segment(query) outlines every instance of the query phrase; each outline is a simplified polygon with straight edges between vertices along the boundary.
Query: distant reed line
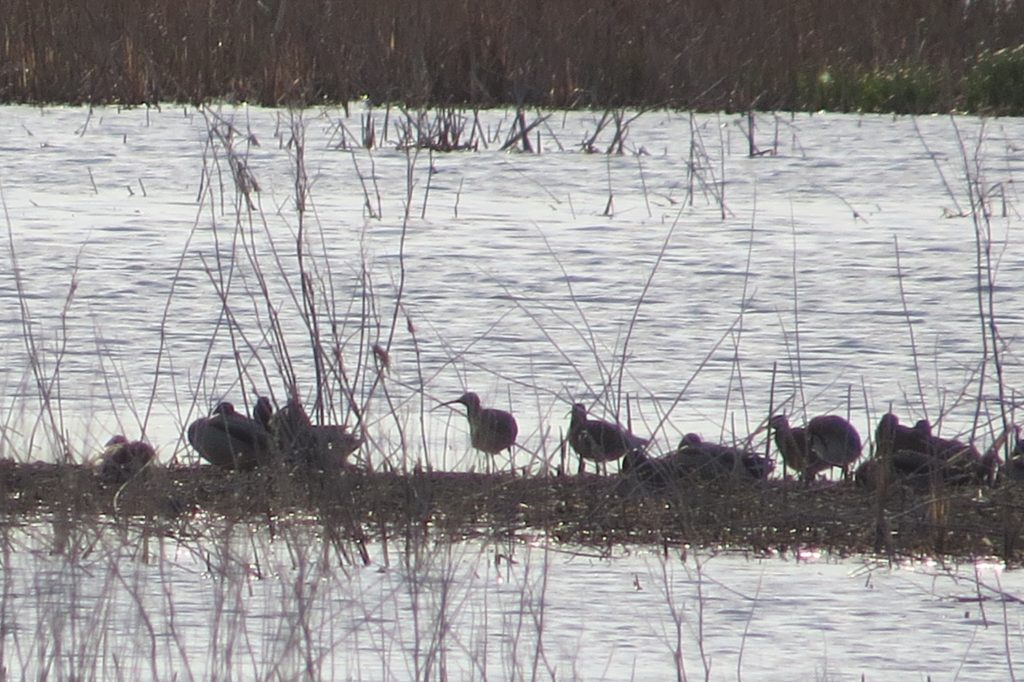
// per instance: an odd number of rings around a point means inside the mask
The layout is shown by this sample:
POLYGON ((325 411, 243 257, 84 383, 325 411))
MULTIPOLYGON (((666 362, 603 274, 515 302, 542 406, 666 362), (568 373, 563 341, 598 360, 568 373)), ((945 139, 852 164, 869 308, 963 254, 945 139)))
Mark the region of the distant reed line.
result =
POLYGON ((1024 3, 995 0, 922 0, 882 1, 798 0, 770 3, 736 0, 381 0, 354 2, 331 0, 10 0, 0 5, 0 102, 138 103, 234 100, 270 105, 291 105, 349 101, 360 98, 414 105, 586 107, 657 106, 697 109, 948 111, 952 109, 1012 113, 1024 110, 1024 36, 1024 3))

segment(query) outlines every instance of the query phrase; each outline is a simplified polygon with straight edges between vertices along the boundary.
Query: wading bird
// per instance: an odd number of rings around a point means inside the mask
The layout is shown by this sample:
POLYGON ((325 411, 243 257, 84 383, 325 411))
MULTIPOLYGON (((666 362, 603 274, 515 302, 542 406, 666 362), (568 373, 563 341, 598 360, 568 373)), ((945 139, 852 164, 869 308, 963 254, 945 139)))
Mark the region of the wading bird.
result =
POLYGON ((273 452, 276 457, 288 464, 295 464, 325 471, 343 468, 348 456, 357 450, 362 444, 362 438, 348 432, 346 427, 341 425, 313 425, 300 401, 290 398, 282 409, 274 412, 268 398, 260 397, 254 410, 258 419, 266 419, 267 430, 270 434, 273 452))
POLYGON ((799 472, 801 480, 812 481, 815 476, 831 467, 842 468, 844 477, 848 477, 850 465, 860 456, 862 447, 859 433, 847 420, 836 415, 823 415, 812 418, 805 427, 791 427, 785 415, 774 415, 769 422, 774 431, 775 443, 787 466, 799 472))
POLYGON ((983 456, 975 447, 954 439, 947 439, 932 435, 931 424, 925 419, 919 420, 912 428, 900 425, 896 415, 889 413, 881 418, 876 429, 876 456, 863 463, 857 470, 858 483, 873 488, 883 484, 882 472, 887 474, 885 480, 894 480, 912 487, 924 488, 938 484, 959 485, 993 483, 1000 463, 999 453, 1010 434, 1010 430, 1003 434, 983 456))
POLYGON ((688 433, 681 440, 675 455, 677 466, 689 475, 709 480, 731 477, 741 480, 765 480, 775 468, 771 459, 760 454, 734 447, 703 441, 698 434, 688 433))
POLYGON ((842 470, 844 479, 848 479, 850 474, 850 466, 861 456, 862 446, 860 435, 851 423, 839 415, 823 415, 812 418, 805 428, 807 442, 817 461, 808 468, 811 477, 831 467, 836 467, 842 470))
MULTIPOLYGON (((857 469, 856 478, 858 484, 873 489, 877 488, 887 481, 893 481, 918 489, 926 489, 939 485, 951 486, 993 484, 1001 462, 999 452, 1009 435, 1009 430, 998 438, 983 456, 976 449, 954 440, 931 437, 932 443, 929 450, 911 449, 902 449, 886 452, 883 444, 876 452, 876 456, 862 463, 857 469)), ((1004 477, 1012 476, 1008 466, 1003 466, 1004 477)))
POLYGON ((622 459, 621 472, 625 479, 648 489, 658 489, 678 484, 682 481, 724 481, 749 482, 766 479, 775 466, 770 459, 761 455, 738 448, 703 441, 698 434, 686 434, 674 452, 658 458, 649 457, 643 449, 638 448, 627 451, 622 459))
POLYGON ((568 440, 573 449, 581 458, 581 471, 583 467, 583 460, 593 461, 599 465, 622 458, 628 451, 644 449, 648 441, 638 437, 618 425, 605 421, 588 418, 586 406, 577 402, 572 408, 568 440))
POLYGON ((271 451, 268 431, 258 420, 249 418, 236 412, 233 404, 229 402, 220 402, 209 417, 199 418, 188 427, 187 437, 191 445, 205 460, 218 467, 235 470, 250 470, 269 461, 271 451))
POLYGON ((495 455, 505 451, 509 452, 510 464, 513 468, 511 448, 515 443, 518 432, 518 425, 513 415, 505 410, 481 407, 480 397, 475 393, 467 391, 457 399, 443 403, 439 406, 462 404, 467 408, 467 417, 470 427, 470 440, 474 448, 490 455, 495 455))
POLYGON ((274 415, 274 408, 269 398, 265 396, 258 396, 255 404, 253 407, 253 419, 259 423, 269 431, 271 427, 271 421, 274 415))
POLYGON ((675 482, 680 475, 671 459, 672 455, 665 457, 651 458, 642 448, 627 451, 623 457, 620 472, 625 480, 633 484, 626 488, 626 492, 633 492, 639 488, 656 489, 663 488, 675 482))
POLYGON ((142 441, 130 441, 124 436, 119 434, 112 437, 107 443, 99 463, 98 476, 103 483, 110 485, 120 485, 126 482, 137 474, 151 461, 155 459, 155 452, 151 445, 142 441))
POLYGON ((923 419, 918 421, 914 427, 907 427, 900 424, 897 415, 887 412, 879 421, 875 434, 876 451, 883 453, 891 453, 903 450, 925 453, 929 451, 929 445, 931 438, 931 427, 929 422, 923 419))
POLYGON ((804 427, 791 427, 786 416, 781 414, 770 417, 769 424, 772 430, 775 444, 786 467, 794 471, 798 478, 804 478, 804 472, 809 468, 814 454, 810 451, 804 427))

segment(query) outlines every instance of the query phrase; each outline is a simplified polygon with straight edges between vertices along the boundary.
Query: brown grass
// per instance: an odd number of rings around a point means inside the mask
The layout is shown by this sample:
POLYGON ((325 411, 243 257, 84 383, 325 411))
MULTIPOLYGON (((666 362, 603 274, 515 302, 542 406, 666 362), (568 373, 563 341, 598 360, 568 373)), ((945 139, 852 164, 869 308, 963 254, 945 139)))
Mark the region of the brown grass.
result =
POLYGON ((878 523, 876 494, 847 483, 804 484, 778 480, 757 484, 697 483, 655 493, 638 491, 624 478, 591 475, 517 477, 468 473, 422 472, 404 475, 351 470, 330 475, 261 471, 235 474, 210 467, 157 468, 119 488, 103 486, 91 468, 74 465, 5 463, 0 468, 0 511, 10 519, 50 513, 86 522, 103 517, 149 520, 168 533, 201 532, 198 521, 211 515, 235 521, 263 520, 271 527, 283 519, 308 518, 331 534, 363 546, 365 541, 428 536, 455 541, 473 537, 507 537, 544 533, 561 542, 608 549, 623 544, 670 547, 688 545, 786 553, 800 547, 815 547, 841 554, 882 553, 893 557, 930 555, 999 556, 1012 565, 1024 564, 1024 488, 1010 484, 991 489, 947 488, 932 492, 892 486, 881 503, 884 510, 878 523))
POLYGON ((1024 5, 993 0, 909 0, 905 2, 809 0, 770 4, 727 0, 693 2, 598 0, 539 2, 535 0, 385 0, 346 4, 331 0, 274 0, 263 2, 82 0, 13 0, 0 6, 0 101, 120 102, 203 101, 226 98, 270 105, 349 101, 365 95, 376 101, 484 106, 509 103, 556 107, 650 105, 711 109, 798 109, 808 105, 805 87, 826 69, 847 73, 878 70, 893 64, 916 65, 940 75, 938 102, 950 109, 964 100, 964 72, 983 51, 1018 46, 1024 33, 1024 5))

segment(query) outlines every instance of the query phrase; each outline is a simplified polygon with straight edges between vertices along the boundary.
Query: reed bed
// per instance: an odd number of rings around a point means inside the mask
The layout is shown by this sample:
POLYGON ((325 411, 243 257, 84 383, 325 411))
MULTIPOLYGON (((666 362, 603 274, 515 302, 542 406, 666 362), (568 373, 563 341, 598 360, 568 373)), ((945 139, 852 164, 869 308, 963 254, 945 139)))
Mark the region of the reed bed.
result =
POLYGON ((1019 86, 1024 80, 1021 38, 1024 33, 1024 9, 1017 3, 960 0, 846 3, 822 0, 765 5, 738 0, 690 2, 583 0, 556 3, 441 0, 407 2, 345 3, 311 0, 238 3, 197 1, 144 3, 104 0, 85 3, 47 0, 7 3, 1 8, 0 100, 28 102, 150 103, 223 99, 273 105, 350 101, 359 98, 416 105, 603 107, 651 105, 709 110, 793 110, 820 109, 922 112, 970 108, 974 111, 1020 112, 1019 86))

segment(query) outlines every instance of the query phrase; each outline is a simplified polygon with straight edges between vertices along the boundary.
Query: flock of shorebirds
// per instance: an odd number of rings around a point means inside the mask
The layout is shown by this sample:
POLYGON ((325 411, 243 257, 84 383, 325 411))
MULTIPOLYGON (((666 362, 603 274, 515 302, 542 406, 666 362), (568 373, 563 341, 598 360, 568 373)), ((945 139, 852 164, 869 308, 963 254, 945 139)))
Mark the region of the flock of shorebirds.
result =
MULTIPOLYGON (((190 445, 206 462, 226 470, 250 470, 275 463, 321 471, 344 468, 346 458, 360 447, 364 441, 341 425, 314 425, 298 400, 292 399, 276 412, 268 397, 258 397, 250 418, 237 412, 231 402, 220 402, 209 416, 195 420, 185 432, 190 445)), ((934 435, 927 419, 910 427, 901 425, 897 416, 889 412, 881 418, 875 431, 875 456, 865 459, 854 471, 857 482, 872 488, 890 479, 913 484, 993 484, 999 472, 1007 479, 1024 479, 1024 445, 1017 426, 1010 428, 983 455, 973 445, 934 435), (1009 459, 1004 463, 998 453, 1012 433, 1015 440, 1009 459)), ((579 455, 581 472, 587 460, 601 466, 621 459, 621 472, 647 487, 664 487, 680 480, 729 478, 752 481, 767 479, 776 467, 770 456, 739 447, 706 442, 694 433, 684 435, 676 450, 656 458, 647 453, 648 442, 617 423, 591 418, 584 404, 575 403, 565 441, 579 455)), ((847 480, 864 447, 859 433, 847 419, 837 415, 815 416, 803 426, 792 426, 786 416, 778 413, 766 422, 786 471, 808 483, 831 468, 838 468, 847 480)), ((483 407, 477 393, 468 392, 440 406, 463 405, 466 411, 472 447, 488 455, 511 454, 518 435, 518 423, 509 411, 483 407)), ((109 443, 100 461, 100 478, 109 483, 124 483, 156 458, 152 446, 116 435, 109 443)))
MULTIPOLYGON (((190 444, 205 461, 221 469, 246 471, 276 463, 302 467, 314 470, 325 470, 342 467, 347 457, 362 445, 362 440, 342 426, 328 425, 314 425, 300 402, 290 398, 283 408, 275 411, 269 398, 260 395, 254 406, 251 418, 237 412, 231 402, 220 402, 209 416, 200 418, 190 424, 185 434, 190 444)), ((99 476, 105 483, 122 484, 137 474, 155 458, 155 452, 149 444, 142 441, 130 441, 118 434, 109 441, 99 463, 99 476)))

